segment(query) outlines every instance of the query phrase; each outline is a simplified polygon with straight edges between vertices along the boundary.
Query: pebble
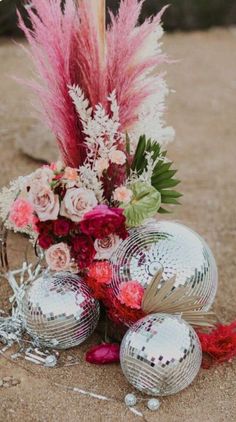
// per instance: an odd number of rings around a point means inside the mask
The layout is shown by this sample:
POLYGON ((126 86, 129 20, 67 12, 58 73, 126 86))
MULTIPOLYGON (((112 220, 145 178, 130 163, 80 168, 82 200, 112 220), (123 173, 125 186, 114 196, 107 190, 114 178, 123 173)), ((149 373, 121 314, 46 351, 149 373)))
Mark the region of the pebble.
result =
POLYGON ((5 377, 1 379, 0 380, 0 388, 4 387, 5 388, 13 387, 19 385, 21 381, 20 380, 13 377, 7 377, 9 376, 5 377))

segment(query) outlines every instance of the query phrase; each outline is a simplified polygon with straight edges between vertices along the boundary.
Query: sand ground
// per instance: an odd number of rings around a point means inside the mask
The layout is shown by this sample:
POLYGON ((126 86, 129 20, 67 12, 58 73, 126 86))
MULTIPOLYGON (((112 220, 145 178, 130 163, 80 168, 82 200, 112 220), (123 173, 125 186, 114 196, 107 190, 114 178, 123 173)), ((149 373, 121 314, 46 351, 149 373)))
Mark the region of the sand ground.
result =
MULTIPOLYGON (((236 260, 235 256, 236 232, 235 207, 236 169, 235 165, 236 153, 236 72, 236 29, 222 30, 215 29, 209 32, 186 34, 179 33, 165 37, 165 47, 172 57, 182 59, 179 63, 170 66, 168 70, 168 81, 176 93, 172 93, 169 100, 168 120, 176 129, 176 142, 170 148, 170 154, 176 162, 182 182, 183 204, 172 217, 190 226, 204 236, 212 248, 218 263, 220 276, 219 287, 215 309, 222 321, 227 322, 236 318, 236 285, 235 276, 236 260)), ((48 370, 23 362, 18 366, 0 356, 0 377, 11 376, 20 379, 21 383, 16 387, 0 389, 0 421, 49 422, 115 422, 124 421, 131 422, 142 419, 127 411, 122 402, 125 394, 132 391, 122 374, 119 366, 95 367, 85 363, 82 358, 89 345, 97 342, 99 336, 95 335, 87 343, 62 355, 62 359, 66 360, 68 355, 77 357, 80 363, 75 366, 48 370), (103 402, 83 396, 56 386, 56 383, 73 387, 78 387, 114 398, 114 402, 103 402)), ((0 114, 0 185, 5 185, 15 176, 28 173, 37 167, 37 163, 21 153, 14 141, 26 137, 34 121, 32 117, 25 89, 7 77, 12 73, 20 77, 29 75, 29 67, 24 52, 10 41, 2 39, 0 43, 0 91, 1 95, 0 114)), ((208 370, 202 370, 193 385, 179 395, 163 399, 158 414, 147 411, 143 403, 139 407, 148 422, 220 422, 236 420, 236 362, 208 370)), ((8 300, 9 288, 3 281, 0 286, 0 308, 9 309, 8 300)), ((15 262, 20 259, 21 239, 17 237, 10 243, 15 262)), ((34 145, 40 142, 40 130, 31 136, 34 145)), ((46 145, 43 154, 47 155, 46 145)))

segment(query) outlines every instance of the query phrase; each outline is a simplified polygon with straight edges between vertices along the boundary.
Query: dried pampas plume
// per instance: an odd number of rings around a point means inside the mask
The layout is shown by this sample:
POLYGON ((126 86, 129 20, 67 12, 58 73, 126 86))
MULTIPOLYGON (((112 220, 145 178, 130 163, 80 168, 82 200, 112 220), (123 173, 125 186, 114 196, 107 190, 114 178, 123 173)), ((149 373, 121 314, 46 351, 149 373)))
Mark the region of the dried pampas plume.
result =
POLYGON ((202 311, 201 310, 202 305, 196 304, 198 298, 195 296, 190 296, 190 288, 183 285, 175 288, 176 276, 173 277, 168 280, 162 285, 163 278, 162 277, 162 271, 159 271, 153 278, 147 289, 145 291, 142 302, 142 309, 146 314, 157 313, 165 313, 179 315, 187 322, 193 326, 200 327, 214 327, 217 321, 215 313, 202 311))

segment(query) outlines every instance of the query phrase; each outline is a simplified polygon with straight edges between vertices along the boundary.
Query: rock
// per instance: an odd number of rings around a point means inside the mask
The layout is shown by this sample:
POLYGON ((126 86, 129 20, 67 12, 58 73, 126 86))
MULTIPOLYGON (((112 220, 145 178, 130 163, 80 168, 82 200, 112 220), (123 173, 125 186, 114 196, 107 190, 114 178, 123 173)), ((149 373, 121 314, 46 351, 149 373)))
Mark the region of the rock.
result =
POLYGON ((19 149, 25 154, 30 157, 39 161, 49 162, 58 160, 59 156, 59 152, 57 147, 57 143, 52 134, 43 124, 38 121, 34 121, 32 124, 28 123, 24 128, 20 128, 15 135, 15 146, 19 149))
POLYGON ((4 377, 3 380, 4 383, 8 383, 12 381, 12 377, 10 376, 6 376, 8 377, 4 377))
POLYGON ((22 382, 18 379, 13 379, 12 382, 12 386, 16 386, 20 384, 22 382))

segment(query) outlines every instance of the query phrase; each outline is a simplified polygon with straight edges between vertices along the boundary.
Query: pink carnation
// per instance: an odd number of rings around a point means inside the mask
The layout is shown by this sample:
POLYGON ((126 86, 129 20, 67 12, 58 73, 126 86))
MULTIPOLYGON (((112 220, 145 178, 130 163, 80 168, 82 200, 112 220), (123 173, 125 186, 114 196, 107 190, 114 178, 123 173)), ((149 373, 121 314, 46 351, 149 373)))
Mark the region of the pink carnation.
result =
POLYGON ((142 285, 136 281, 127 281, 129 282, 124 282, 120 284, 119 293, 118 298, 121 303, 133 309, 141 309, 141 306, 144 293, 144 289, 142 285))
POLYGON ((13 204, 10 211, 9 218, 10 222, 19 228, 24 228, 33 223, 34 221, 33 207, 30 202, 29 203, 26 199, 22 199, 18 198, 13 204))

